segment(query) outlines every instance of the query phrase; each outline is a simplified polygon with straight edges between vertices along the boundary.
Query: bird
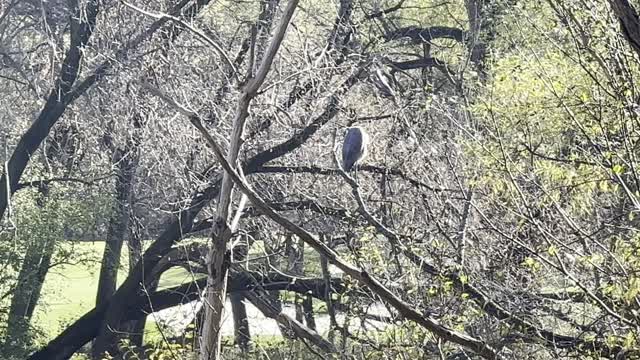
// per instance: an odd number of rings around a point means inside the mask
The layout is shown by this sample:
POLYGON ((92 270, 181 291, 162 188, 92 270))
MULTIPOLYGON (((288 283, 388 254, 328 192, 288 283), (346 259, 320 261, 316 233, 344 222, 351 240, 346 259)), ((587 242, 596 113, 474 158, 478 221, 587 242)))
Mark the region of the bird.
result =
POLYGON ((361 127, 348 127, 343 143, 342 156, 342 166, 345 171, 350 171, 362 161, 367 156, 367 148, 369 141, 369 136, 361 127))

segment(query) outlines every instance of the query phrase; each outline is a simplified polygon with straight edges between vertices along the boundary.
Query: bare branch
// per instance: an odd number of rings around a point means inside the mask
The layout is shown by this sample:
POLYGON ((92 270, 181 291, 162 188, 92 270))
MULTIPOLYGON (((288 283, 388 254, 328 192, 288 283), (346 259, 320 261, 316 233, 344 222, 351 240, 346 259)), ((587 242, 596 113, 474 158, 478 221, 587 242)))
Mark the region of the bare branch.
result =
POLYGON ((237 70, 233 63, 227 55, 222 46, 203 33, 179 18, 168 14, 158 13, 152 13, 139 8, 134 5, 130 4, 125 1, 120 1, 126 6, 146 16, 159 20, 170 20, 189 30, 202 40, 207 44, 214 48, 214 49, 231 69, 231 74, 237 81, 237 70))
POLYGON ((36 180, 32 180, 24 182, 18 184, 16 190, 17 191, 30 187, 38 187, 40 186, 58 182, 72 182, 79 183, 84 185, 91 186, 96 185, 97 182, 107 179, 112 177, 114 175, 109 175, 87 180, 78 178, 64 177, 36 180))
POLYGON ((479 340, 465 334, 459 333, 440 324, 435 320, 420 313, 390 291, 376 279, 370 276, 367 272, 352 265, 343 260, 338 254, 328 247, 313 235, 287 219, 281 216, 266 204, 259 195, 249 188, 248 184, 243 181, 225 158, 222 151, 205 129, 200 126, 199 129, 213 150, 222 166, 233 181, 251 201, 253 205, 274 221, 299 237, 306 243, 351 277, 357 280, 395 308, 401 314, 406 318, 417 323, 442 338, 469 348, 485 358, 490 359, 502 358, 492 347, 479 340))
MULTIPOLYGON (((454 192, 458 194, 459 190, 446 188, 434 187, 409 177, 399 169, 392 169, 371 165, 363 165, 358 168, 358 171, 369 172, 375 174, 387 174, 397 176, 416 187, 425 189, 434 192, 454 192)), ((261 166, 254 171, 254 173, 304 173, 320 175, 339 175, 339 171, 335 169, 322 168, 313 166, 261 166)))
POLYGON ((413 44, 428 43, 435 39, 443 38, 446 39, 452 39, 462 43, 464 38, 462 29, 443 26, 436 26, 424 28, 413 26, 401 28, 384 35, 384 38, 388 41, 392 41, 407 38, 409 38, 413 44))

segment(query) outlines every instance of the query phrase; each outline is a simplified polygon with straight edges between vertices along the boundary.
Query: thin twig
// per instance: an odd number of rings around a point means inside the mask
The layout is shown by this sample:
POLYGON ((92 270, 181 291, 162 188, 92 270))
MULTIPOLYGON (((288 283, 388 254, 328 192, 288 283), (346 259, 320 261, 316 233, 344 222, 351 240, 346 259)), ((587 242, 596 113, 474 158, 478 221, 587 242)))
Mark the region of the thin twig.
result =
POLYGON ((321 255, 326 256, 328 260, 344 272, 367 287, 396 309, 405 318, 415 322, 437 335, 449 341, 468 347, 483 357, 489 359, 498 359, 503 357, 496 350, 483 341, 453 330, 442 325, 435 320, 414 309, 387 288, 378 280, 365 271, 352 265, 344 260, 334 251, 306 230, 280 215, 265 203, 261 196, 254 192, 249 186, 236 172, 226 159, 221 149, 212 137, 196 119, 191 119, 192 123, 198 128, 213 150, 221 165, 234 183, 251 201, 253 205, 274 221, 298 236, 321 255))
POLYGON ((126 6, 144 15, 157 20, 170 20, 177 23, 195 34, 207 44, 213 47, 231 69, 231 73, 237 82, 238 77, 237 71, 233 63, 227 55, 222 47, 202 32, 196 29, 181 19, 171 15, 163 13, 153 13, 142 9, 125 1, 120 1, 126 6))

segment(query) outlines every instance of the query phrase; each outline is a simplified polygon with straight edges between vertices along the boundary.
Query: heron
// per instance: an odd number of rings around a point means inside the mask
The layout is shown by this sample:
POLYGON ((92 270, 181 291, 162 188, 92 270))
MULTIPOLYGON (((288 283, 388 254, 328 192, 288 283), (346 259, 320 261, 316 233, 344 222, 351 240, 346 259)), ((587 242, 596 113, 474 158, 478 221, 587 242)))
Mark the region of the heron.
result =
POLYGON ((343 143, 342 156, 342 163, 344 171, 350 171, 360 163, 367 156, 367 148, 369 141, 369 137, 363 128, 358 127, 348 127, 343 143))

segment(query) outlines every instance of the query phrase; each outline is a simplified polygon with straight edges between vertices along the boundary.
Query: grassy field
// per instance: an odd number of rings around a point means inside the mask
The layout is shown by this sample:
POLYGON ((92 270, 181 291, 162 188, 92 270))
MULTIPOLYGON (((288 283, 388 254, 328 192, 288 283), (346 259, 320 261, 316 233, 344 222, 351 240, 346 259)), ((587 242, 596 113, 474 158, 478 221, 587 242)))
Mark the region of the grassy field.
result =
MULTIPOLYGON (((70 264, 59 264, 52 268, 48 274, 45 282, 41 299, 36 311, 33 324, 42 330, 44 336, 41 341, 46 342, 58 335, 65 327, 72 323, 94 307, 99 275, 101 258, 104 250, 104 242, 70 242, 63 245, 69 253, 74 255, 70 264)), ((161 276, 160 283, 160 288, 174 286, 191 280, 192 276, 185 270, 180 268, 172 268, 161 276)), ((147 320, 147 325, 145 331, 145 342, 159 342, 162 338, 153 317, 149 316, 147 320)), ((319 275, 320 271, 318 255, 307 247, 305 251, 305 259, 315 265, 306 267, 306 273, 319 275)), ((121 258, 121 267, 118 277, 118 285, 127 277, 128 259, 126 255, 121 258)), ((270 336, 261 336, 255 333, 254 340, 261 339, 262 346, 269 344, 270 336)), ((324 303, 316 300, 315 305, 317 313, 325 313, 324 303)), ((283 291, 283 301, 292 303, 294 299, 293 294, 283 291)), ((251 249, 254 256, 264 255, 259 245, 251 249)))
MULTIPOLYGON (((42 297, 40 303, 36 309, 34 325, 40 328, 44 334, 43 343, 55 337, 68 325, 94 307, 101 261, 104 248, 104 242, 74 242, 62 245, 72 247, 68 250, 73 256, 73 263, 56 265, 48 274, 44 285, 42 297)), ((266 335, 255 332, 252 338, 255 349, 251 352, 255 359, 269 357, 276 359, 287 359, 292 358, 291 348, 301 344, 292 343, 278 335, 266 335)), ((192 276, 184 269, 174 268, 164 273, 160 281, 160 288, 169 287, 191 280, 192 276)), ((148 343, 161 344, 162 337, 152 315, 147 320, 144 339, 148 343)), ((310 274, 320 275, 319 260, 316 253, 306 247, 305 252, 306 260, 314 259, 306 270, 310 274)), ((225 336, 225 352, 229 358, 235 358, 238 350, 232 345, 234 339, 230 336, 225 336)), ((118 277, 118 285, 127 277, 128 258, 123 256, 118 277)), ((314 300, 314 307, 318 315, 325 317, 326 308, 323 302, 314 300)), ((286 302, 294 303, 294 294, 287 292, 282 292, 282 299, 286 302)), ((72 359, 83 360, 88 359, 84 354, 77 354, 72 359)), ((251 252, 255 256, 263 255, 258 247, 251 252)), ((267 320, 261 327, 268 327, 268 322, 273 322, 272 326, 276 327, 274 320, 267 320)), ((296 348, 299 354, 305 354, 306 348, 296 348)), ((322 322, 320 318, 316 318, 319 324, 322 322)), ((301 359, 307 358, 303 356, 296 356, 301 359)))
MULTIPOLYGON (((61 332, 65 326, 74 321, 94 307, 100 268, 100 262, 104 248, 104 242, 75 242, 73 246, 73 253, 78 255, 83 260, 79 263, 59 265, 55 266, 48 274, 44 285, 42 299, 36 310, 35 317, 35 324, 42 329, 48 340, 61 332)), ((169 287, 189 280, 190 276, 185 270, 173 268, 162 275, 159 287, 169 287)), ((122 266, 118 276, 118 285, 127 277, 128 259, 124 255, 121 261, 122 266)), ((146 337, 153 340, 155 331, 155 325, 152 320, 148 320, 147 329, 149 333, 146 337)))

